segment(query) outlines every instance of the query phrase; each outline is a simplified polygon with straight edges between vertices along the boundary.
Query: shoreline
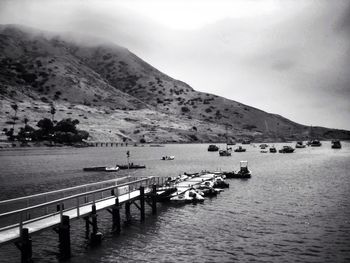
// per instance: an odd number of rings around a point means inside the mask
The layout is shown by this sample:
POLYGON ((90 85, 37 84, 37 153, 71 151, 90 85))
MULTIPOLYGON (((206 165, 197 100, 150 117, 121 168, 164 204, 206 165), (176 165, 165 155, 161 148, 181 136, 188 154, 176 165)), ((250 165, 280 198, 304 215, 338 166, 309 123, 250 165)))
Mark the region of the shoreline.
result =
MULTIPOLYGON (((50 149, 55 148, 102 148, 135 147, 133 148, 142 147, 149 147, 158 148, 164 147, 167 145, 172 145, 203 144, 213 144, 217 145, 226 144, 225 142, 172 142, 150 143, 145 143, 141 144, 137 143, 130 143, 102 142, 102 147, 100 142, 97 143, 100 145, 92 145, 88 143, 80 143, 71 145, 63 144, 51 144, 47 141, 37 142, 30 142, 24 145, 17 141, 13 142, 9 141, 0 141, 0 151, 21 149, 19 150, 28 149, 45 148, 50 149)), ((284 143, 288 144, 297 142, 296 141, 283 141, 285 142, 278 141, 252 142, 249 144, 242 144, 245 145, 254 145, 262 143, 267 143, 271 144, 280 143, 284 143)), ((228 144, 231 146, 237 145, 241 145, 243 142, 238 142, 235 144, 228 144)), ((333 140, 321 140, 321 142, 330 142, 333 140)), ((350 142, 350 140, 340 140, 346 142, 350 142)))

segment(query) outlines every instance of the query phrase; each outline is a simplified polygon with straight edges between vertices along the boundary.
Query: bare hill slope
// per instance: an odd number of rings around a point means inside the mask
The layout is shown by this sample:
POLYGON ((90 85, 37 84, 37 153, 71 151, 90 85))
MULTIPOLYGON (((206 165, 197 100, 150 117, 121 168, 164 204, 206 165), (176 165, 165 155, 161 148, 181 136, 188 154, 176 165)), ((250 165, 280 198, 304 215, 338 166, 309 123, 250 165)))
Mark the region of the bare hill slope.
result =
MULTIPOLYGON (((277 115, 268 113, 246 105, 214 95, 195 91, 186 83, 174 79, 159 71, 126 49, 115 45, 85 40, 67 40, 62 36, 55 36, 49 33, 12 25, 0 26, 0 89, 1 103, 0 124, 3 129, 13 115, 10 105, 16 102, 19 107, 17 126, 23 126, 23 119, 27 117, 32 126, 41 118, 50 116, 49 111, 52 104, 57 108, 56 119, 69 117, 79 119, 81 127, 89 131, 93 140, 138 141, 143 138, 147 141, 168 142, 225 141, 225 133, 232 140, 242 139, 269 140, 281 140, 307 138, 310 134, 310 128, 296 123, 277 115)), ((335 138, 350 138, 350 132, 317 127, 312 129, 313 136, 326 139, 335 138)))

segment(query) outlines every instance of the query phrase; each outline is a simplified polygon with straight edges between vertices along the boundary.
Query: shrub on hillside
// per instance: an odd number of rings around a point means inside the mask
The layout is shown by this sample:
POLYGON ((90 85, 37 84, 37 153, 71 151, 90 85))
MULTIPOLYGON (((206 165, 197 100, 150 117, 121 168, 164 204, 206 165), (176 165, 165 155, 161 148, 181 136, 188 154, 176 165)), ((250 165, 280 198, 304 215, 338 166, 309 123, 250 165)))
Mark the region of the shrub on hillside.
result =
POLYGON ((189 108, 184 106, 185 107, 181 107, 181 111, 184 113, 190 112, 190 109, 189 108))
POLYGON ((244 126, 243 124, 243 129, 250 130, 257 128, 257 126, 249 124, 245 124, 244 126))

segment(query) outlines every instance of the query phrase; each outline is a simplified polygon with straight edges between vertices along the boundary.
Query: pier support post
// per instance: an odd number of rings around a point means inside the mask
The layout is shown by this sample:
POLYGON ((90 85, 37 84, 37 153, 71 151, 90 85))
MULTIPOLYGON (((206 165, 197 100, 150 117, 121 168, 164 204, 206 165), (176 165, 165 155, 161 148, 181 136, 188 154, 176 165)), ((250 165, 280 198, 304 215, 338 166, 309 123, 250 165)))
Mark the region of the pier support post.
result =
POLYGON ((130 208, 131 204, 128 200, 125 204, 125 213, 126 219, 125 223, 128 224, 132 223, 131 222, 131 215, 130 208))
POLYGON ((140 213, 141 221, 144 221, 145 219, 145 199, 144 188, 142 185, 140 188, 140 213))
POLYGON ((153 184, 152 189, 152 213, 153 215, 157 214, 157 191, 156 186, 157 188, 156 184, 153 184))
POLYGON ((21 263, 31 263, 33 262, 32 257, 32 242, 31 238, 29 234, 29 230, 27 228, 23 228, 21 231, 20 235, 20 241, 16 242, 15 243, 16 247, 21 251, 21 263))
POLYGON ((120 212, 119 199, 117 198, 116 197, 115 204, 112 209, 112 218, 113 222, 112 231, 116 233, 120 233, 121 231, 120 216, 120 212))
POLYGON ((100 232, 98 232, 97 218, 96 205, 92 205, 91 220, 92 228, 92 232, 90 236, 90 237, 92 244, 97 244, 101 243, 102 239, 102 233, 100 232))
POLYGON ((90 226, 89 217, 84 217, 85 223, 85 235, 86 239, 88 239, 90 235, 90 226))
POLYGON ((70 258, 71 254, 71 249, 70 230, 70 220, 69 216, 63 215, 61 218, 61 222, 58 228, 59 240, 59 246, 60 254, 62 259, 66 259, 70 258))

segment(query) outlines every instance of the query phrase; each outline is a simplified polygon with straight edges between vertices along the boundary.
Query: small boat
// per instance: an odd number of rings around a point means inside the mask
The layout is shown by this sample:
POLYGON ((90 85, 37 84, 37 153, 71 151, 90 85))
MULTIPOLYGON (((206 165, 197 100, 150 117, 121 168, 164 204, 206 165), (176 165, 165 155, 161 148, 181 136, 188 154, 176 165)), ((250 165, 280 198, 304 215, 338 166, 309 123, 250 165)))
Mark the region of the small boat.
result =
POLYGON ((105 171, 108 172, 115 172, 119 170, 121 168, 117 167, 105 167, 105 171))
POLYGON ((142 169, 147 167, 145 165, 141 165, 130 163, 131 164, 118 165, 117 163, 117 166, 120 167, 118 168, 123 170, 128 169, 142 169))
POLYGON ((225 181, 221 176, 217 177, 216 177, 213 182, 213 188, 218 188, 220 189, 225 188, 229 188, 229 184, 226 182, 225 181))
POLYGON ((228 172, 224 173, 226 176, 226 178, 233 179, 247 179, 251 178, 251 172, 248 168, 248 162, 246 161, 240 161, 240 170, 236 172, 228 172))
POLYGON ((156 144, 153 144, 149 145, 149 147, 164 147, 164 145, 156 144))
POLYGON ((213 152, 214 152, 219 150, 219 147, 215 145, 209 145, 208 147, 208 151, 213 152))
POLYGON ((310 142, 310 146, 313 147, 320 147, 322 145, 320 141, 318 140, 313 140, 310 142))
POLYGON ((142 169, 147 167, 145 165, 141 165, 135 164, 132 162, 130 162, 130 153, 129 149, 126 153, 127 157, 127 164, 123 164, 121 165, 117 164, 116 166, 117 166, 121 169, 125 170, 126 169, 142 169))
POLYGON ((268 144, 264 143, 265 144, 261 144, 258 146, 262 149, 264 149, 268 147, 268 144))
POLYGON ((276 153, 277 151, 275 147, 273 146, 269 148, 269 152, 272 153, 276 153))
POLYGON ((240 146, 233 151, 235 152, 246 152, 246 149, 241 146, 240 146))
POLYGON ((332 144, 331 148, 334 149, 341 149, 342 148, 341 144, 339 140, 332 140, 332 144))
POLYGON ((211 181, 206 181, 196 187, 196 189, 202 196, 206 197, 215 196, 219 193, 220 193, 220 189, 218 189, 214 188, 214 183, 211 181))
POLYGON ((158 202, 165 202, 170 201, 171 196, 177 191, 177 188, 175 187, 165 187, 163 188, 157 188, 157 193, 156 198, 158 202))
POLYGON ((164 156, 160 159, 163 160, 174 160, 175 158, 175 156, 164 156))
POLYGON ((227 149, 228 150, 220 150, 219 152, 219 156, 231 156, 231 151, 227 149))
POLYGON ((268 153, 268 151, 266 150, 262 150, 259 152, 264 153, 268 153))
POLYGON ((293 153, 294 152, 294 148, 293 148, 290 146, 283 146, 283 148, 279 150, 279 153, 293 153))
POLYGON ((295 148, 305 148, 306 147, 305 143, 304 145, 302 141, 298 141, 295 146, 295 148))
POLYGON ((101 166, 103 167, 91 167, 83 168, 83 171, 98 171, 111 172, 115 172, 119 170, 119 167, 115 166, 117 167, 107 167, 101 166))
POLYGON ((172 202, 179 203, 193 203, 202 202, 204 201, 204 197, 197 191, 193 188, 190 189, 183 193, 170 198, 171 203, 172 202))

